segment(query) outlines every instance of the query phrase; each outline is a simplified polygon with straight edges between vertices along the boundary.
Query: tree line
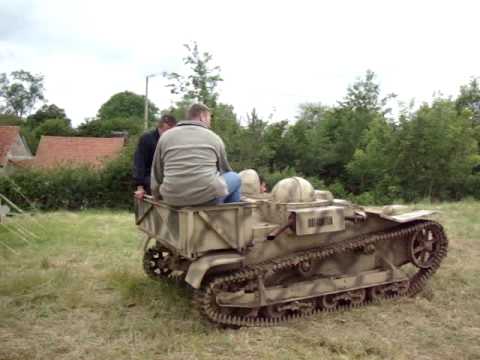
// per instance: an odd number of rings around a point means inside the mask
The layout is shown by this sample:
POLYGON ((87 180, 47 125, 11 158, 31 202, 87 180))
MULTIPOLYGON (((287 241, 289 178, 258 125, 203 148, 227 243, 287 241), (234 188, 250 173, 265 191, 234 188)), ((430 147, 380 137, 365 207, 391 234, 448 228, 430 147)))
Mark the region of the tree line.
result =
MULTIPOLYGON (((296 119, 265 119, 254 109, 248 114, 246 123, 241 122, 232 105, 219 101, 218 85, 222 80, 220 67, 212 65, 212 54, 200 51, 197 43, 186 45, 186 55, 183 60, 185 73, 165 73, 170 91, 180 99, 171 108, 160 110, 150 102, 150 120, 162 113, 171 113, 181 119, 190 102, 200 101, 209 106, 213 113, 213 130, 222 137, 226 145, 230 162, 235 169, 255 168, 266 177, 271 187, 281 177, 296 175, 304 176, 318 188, 331 189, 337 197, 349 197, 364 203, 386 203, 398 200, 413 201, 424 199, 441 200, 457 200, 467 196, 480 197, 480 89, 477 77, 462 86, 457 97, 437 96, 415 109, 405 105, 395 117, 389 106, 396 95, 383 96, 375 74, 371 70, 347 88, 344 97, 334 105, 326 106, 320 102, 300 104, 296 119)), ((64 110, 53 104, 45 105, 31 115, 25 116, 33 107, 32 102, 25 102, 25 107, 18 106, 21 102, 7 101, 7 97, 22 91, 7 91, 15 83, 28 84, 29 77, 17 82, 13 73, 9 77, 5 74, 0 75, 0 98, 4 99, 0 123, 18 123, 33 149, 42 135, 95 136, 109 136, 118 131, 128 132, 133 142, 143 129, 144 97, 127 91, 113 95, 99 110, 96 116, 73 129, 64 110)), ((33 87, 33 102, 43 99, 42 77, 36 76, 40 83, 33 87)), ((27 94, 30 87, 23 85, 27 94)))

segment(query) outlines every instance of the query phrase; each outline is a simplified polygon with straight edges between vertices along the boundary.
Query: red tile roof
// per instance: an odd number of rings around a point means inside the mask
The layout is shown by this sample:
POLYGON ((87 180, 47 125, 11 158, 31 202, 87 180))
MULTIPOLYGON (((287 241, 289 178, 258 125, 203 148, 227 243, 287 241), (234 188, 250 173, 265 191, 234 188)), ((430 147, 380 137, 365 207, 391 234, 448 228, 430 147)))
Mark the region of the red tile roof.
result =
POLYGON ((42 136, 33 163, 33 167, 46 168, 50 168, 58 166, 67 166, 90 165, 96 167, 101 167, 105 160, 115 158, 121 151, 125 143, 124 138, 105 138, 83 137, 69 137, 47 136, 42 136))
POLYGON ((17 126, 0 126, 0 165, 3 166, 6 164, 6 157, 11 147, 16 141, 17 137, 20 133, 20 128, 17 126))

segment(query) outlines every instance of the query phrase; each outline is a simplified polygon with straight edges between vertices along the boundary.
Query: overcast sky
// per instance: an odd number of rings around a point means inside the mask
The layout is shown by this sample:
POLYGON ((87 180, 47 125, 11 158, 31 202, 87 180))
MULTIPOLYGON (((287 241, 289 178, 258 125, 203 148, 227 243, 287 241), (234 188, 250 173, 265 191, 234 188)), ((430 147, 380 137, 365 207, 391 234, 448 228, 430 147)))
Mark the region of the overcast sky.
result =
MULTIPOLYGON (((457 95, 459 86, 468 82, 471 77, 480 75, 480 1, 405 1, 259 1, 172 1, 0 0, 0 73, 21 69, 45 75, 46 98, 64 109, 75 125, 95 115, 100 105, 116 92, 128 90, 144 94, 145 74, 164 71, 182 71, 181 58, 186 54, 182 44, 196 40, 201 49, 213 54, 215 63, 221 66, 224 81, 220 87, 221 101, 232 104, 241 117, 254 107, 265 117, 274 112, 274 119, 294 119, 299 103, 317 101, 331 105, 343 97, 346 88, 369 68, 376 73, 385 93, 396 92, 400 101, 430 101, 435 90, 447 95, 457 95)), ((151 99, 161 108, 167 107, 175 100, 164 87, 165 79, 158 77, 150 81, 151 99)))

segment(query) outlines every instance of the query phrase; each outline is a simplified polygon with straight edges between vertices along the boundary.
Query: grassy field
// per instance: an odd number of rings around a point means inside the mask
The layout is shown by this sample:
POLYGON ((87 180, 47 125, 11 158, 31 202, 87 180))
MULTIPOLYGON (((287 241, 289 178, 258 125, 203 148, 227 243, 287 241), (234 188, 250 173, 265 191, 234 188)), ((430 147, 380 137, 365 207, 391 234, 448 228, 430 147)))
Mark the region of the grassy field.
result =
POLYGON ((171 285, 155 283, 144 276, 141 266, 140 236, 134 227, 132 215, 124 212, 90 211, 73 213, 60 212, 36 216, 38 223, 25 219, 20 225, 41 237, 25 241, 0 228, 0 359, 212 359, 436 359, 480 359, 480 202, 464 202, 423 206, 444 211, 438 218, 445 226, 450 239, 449 256, 424 293, 414 299, 403 299, 338 314, 323 314, 282 327, 263 329, 222 330, 203 320, 191 305, 189 290, 171 285))

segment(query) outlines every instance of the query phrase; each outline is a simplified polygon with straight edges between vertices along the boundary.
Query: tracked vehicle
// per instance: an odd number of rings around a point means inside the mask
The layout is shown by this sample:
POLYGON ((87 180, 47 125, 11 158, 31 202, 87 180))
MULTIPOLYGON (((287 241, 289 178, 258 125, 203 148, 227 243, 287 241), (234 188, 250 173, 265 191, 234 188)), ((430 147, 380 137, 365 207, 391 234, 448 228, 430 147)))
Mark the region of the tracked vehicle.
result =
POLYGON ((206 206, 175 208, 149 197, 136 201, 136 225, 147 234, 143 263, 146 274, 157 281, 174 278, 187 283, 196 290, 195 301, 203 315, 215 323, 237 326, 271 326, 322 311, 331 311, 364 305, 384 299, 415 295, 423 289, 427 281, 439 267, 447 253, 448 241, 441 224, 429 219, 435 212, 423 210, 403 213, 400 207, 394 206, 372 209, 360 207, 344 200, 334 199, 329 191, 316 191, 305 179, 289 178, 279 182, 270 194, 246 193, 241 203, 206 206))

